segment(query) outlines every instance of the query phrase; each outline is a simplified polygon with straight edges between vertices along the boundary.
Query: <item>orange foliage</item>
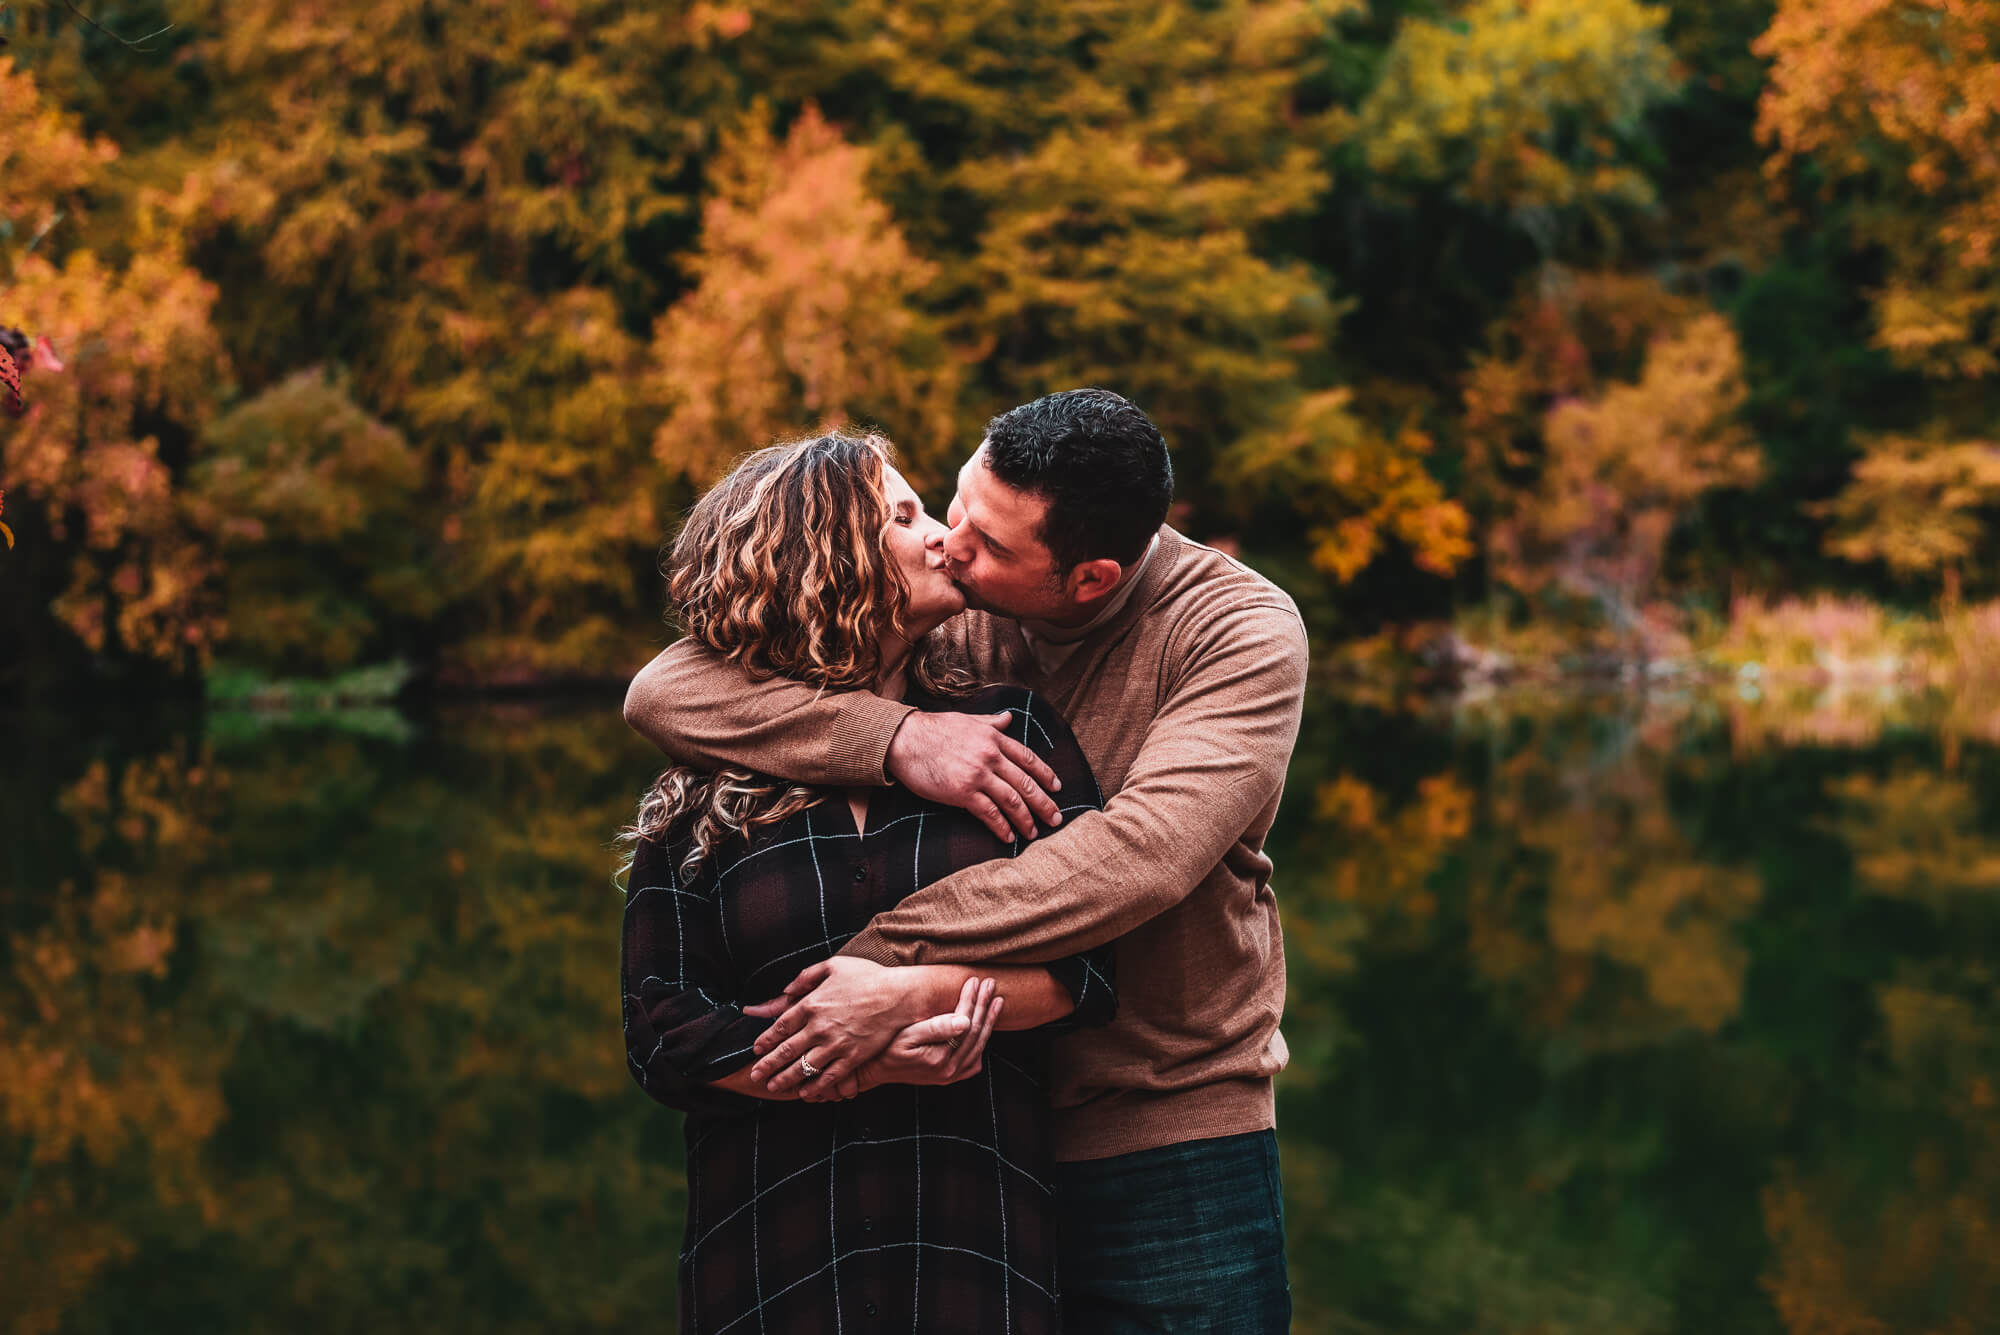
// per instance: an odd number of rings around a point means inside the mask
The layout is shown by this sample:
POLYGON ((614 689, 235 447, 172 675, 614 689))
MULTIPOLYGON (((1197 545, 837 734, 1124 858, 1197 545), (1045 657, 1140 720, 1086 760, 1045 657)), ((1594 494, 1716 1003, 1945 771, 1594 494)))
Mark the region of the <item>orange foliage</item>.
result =
POLYGON ((1930 441, 1888 434, 1868 441, 1848 486, 1830 502, 1812 509, 1835 520, 1826 548, 1833 554, 1855 562, 1880 560, 1898 575, 1926 574, 1955 567, 1973 555, 1986 533, 1977 511, 2000 503, 2000 446, 1988 441, 1930 441))
POLYGON ((1832 179, 1854 181, 1861 189, 1862 238, 1884 248, 1891 276, 1876 297, 1877 339, 1897 354, 1935 374, 1985 376, 2000 368, 2000 267, 1994 263, 2000 240, 2000 0, 1781 0, 1769 29, 1753 46, 1771 64, 1759 110, 1758 135, 1772 147, 1769 168, 1774 177, 1806 158, 1832 179))
POLYGON ((1237 483, 1276 484, 1299 511, 1314 522, 1309 531, 1312 564, 1345 583, 1371 564, 1393 537, 1405 544, 1418 568, 1448 575, 1475 550, 1469 540, 1470 518, 1424 465, 1433 441, 1411 425, 1392 435, 1373 428, 1351 410, 1352 394, 1343 388, 1303 396, 1282 423, 1239 441, 1225 459, 1237 483))
MULTIPOLYGON (((71 583, 54 610, 94 650, 116 646, 174 662, 184 654, 204 662, 219 628, 203 586, 211 567, 209 554, 186 521, 156 435, 139 427, 141 418, 160 417, 185 427, 197 424, 209 409, 221 367, 220 345, 208 321, 215 289, 186 264, 172 233, 149 218, 128 263, 116 268, 88 249, 72 249, 60 265, 29 249, 32 237, 13 255, 6 318, 38 335, 36 365, 68 373, 38 381, 31 403, 0 443, 0 465, 10 485, 46 508, 55 538, 77 538, 71 583), (38 353, 51 343, 66 350, 67 368, 38 353)), ((75 206, 72 196, 93 182, 115 152, 106 142, 85 140, 40 101, 32 78, 0 62, 0 151, 33 153, 34 162, 7 176, 6 216, 46 227, 75 206)))
POLYGON ((62 215, 79 207, 77 195, 94 181, 104 165, 117 158, 117 147, 106 139, 88 140, 77 133, 70 119, 43 98, 31 73, 17 68, 11 57, 0 55, 0 179, 7 187, 0 195, 0 219, 8 224, 6 234, 25 241, 45 232, 62 215))
POLYGON ((725 141, 709 172, 713 193, 704 208, 701 250, 689 263, 699 285, 656 325, 650 376, 669 408, 653 439, 660 465, 707 484, 737 455, 818 423, 835 425, 858 420, 885 430, 913 462, 936 461, 951 440, 957 366, 915 300, 936 273, 934 267, 914 254, 885 207, 868 191, 869 152, 850 144, 809 105, 779 146, 759 114, 725 141))

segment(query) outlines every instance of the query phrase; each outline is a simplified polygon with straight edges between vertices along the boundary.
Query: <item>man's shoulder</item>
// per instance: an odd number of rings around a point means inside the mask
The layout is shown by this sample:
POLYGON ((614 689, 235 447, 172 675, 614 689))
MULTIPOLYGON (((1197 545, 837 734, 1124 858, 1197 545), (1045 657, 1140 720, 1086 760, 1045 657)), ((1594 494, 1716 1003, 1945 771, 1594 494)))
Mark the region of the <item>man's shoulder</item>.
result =
POLYGON ((1234 633, 1263 629, 1275 634, 1303 633, 1303 622, 1294 600, 1280 586, 1228 553, 1164 529, 1174 542, 1173 559, 1149 610, 1178 639, 1185 640, 1202 631, 1227 625, 1234 633))

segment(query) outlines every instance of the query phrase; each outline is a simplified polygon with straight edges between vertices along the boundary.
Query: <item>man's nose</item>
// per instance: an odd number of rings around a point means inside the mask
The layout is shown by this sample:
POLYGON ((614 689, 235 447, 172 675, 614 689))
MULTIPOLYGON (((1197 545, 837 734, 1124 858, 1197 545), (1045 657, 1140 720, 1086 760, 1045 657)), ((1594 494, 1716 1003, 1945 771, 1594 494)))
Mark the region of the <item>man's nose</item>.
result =
POLYGON ((954 562, 963 563, 969 560, 972 554, 971 545, 971 537, 968 526, 961 525, 944 531, 938 538, 940 548, 946 557, 954 562))

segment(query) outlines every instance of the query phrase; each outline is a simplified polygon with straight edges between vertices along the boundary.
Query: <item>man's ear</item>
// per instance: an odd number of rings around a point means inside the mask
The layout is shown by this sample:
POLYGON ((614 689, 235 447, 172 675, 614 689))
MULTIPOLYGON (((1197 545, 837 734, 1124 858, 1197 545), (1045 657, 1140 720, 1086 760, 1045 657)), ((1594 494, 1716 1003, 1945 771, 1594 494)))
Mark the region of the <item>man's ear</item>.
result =
POLYGON ((1118 587, 1124 571, 1117 561, 1106 558, 1078 563, 1067 576, 1068 592, 1077 606, 1087 606, 1102 599, 1118 587))

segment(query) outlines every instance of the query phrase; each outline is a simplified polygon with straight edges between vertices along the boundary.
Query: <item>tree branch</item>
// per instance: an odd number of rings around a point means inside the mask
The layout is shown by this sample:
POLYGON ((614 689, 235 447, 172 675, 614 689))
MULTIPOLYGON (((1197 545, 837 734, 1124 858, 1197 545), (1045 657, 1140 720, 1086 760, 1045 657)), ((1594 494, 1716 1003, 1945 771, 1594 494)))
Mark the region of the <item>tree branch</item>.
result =
POLYGON ((158 49, 147 44, 171 31, 175 25, 170 24, 139 39, 127 39, 109 30, 80 8, 74 0, 53 0, 79 20, 94 30, 134 52, 150 53, 158 49))

